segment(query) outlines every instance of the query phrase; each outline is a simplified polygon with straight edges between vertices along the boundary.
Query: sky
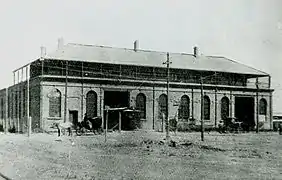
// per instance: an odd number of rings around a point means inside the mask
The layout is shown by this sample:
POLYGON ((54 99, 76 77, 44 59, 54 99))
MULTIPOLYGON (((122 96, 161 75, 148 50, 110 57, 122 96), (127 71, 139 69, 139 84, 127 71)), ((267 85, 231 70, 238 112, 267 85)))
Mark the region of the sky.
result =
POLYGON ((281 62, 282 54, 282 0, 277 0, 59 0, 2 0, 0 8, 0 52, 2 65, 0 71, 2 77, 0 81, 0 88, 5 88, 13 83, 12 71, 40 57, 40 46, 45 46, 48 54, 57 48, 57 39, 63 36, 65 43, 74 43, 104 45, 116 47, 133 48, 133 42, 139 39, 139 48, 149 50, 156 50, 168 52, 180 52, 193 53, 193 46, 198 46, 201 54, 224 56, 268 73, 272 76, 272 86, 275 90, 274 95, 274 111, 282 112, 282 81, 280 77, 282 73, 282 66, 281 62))

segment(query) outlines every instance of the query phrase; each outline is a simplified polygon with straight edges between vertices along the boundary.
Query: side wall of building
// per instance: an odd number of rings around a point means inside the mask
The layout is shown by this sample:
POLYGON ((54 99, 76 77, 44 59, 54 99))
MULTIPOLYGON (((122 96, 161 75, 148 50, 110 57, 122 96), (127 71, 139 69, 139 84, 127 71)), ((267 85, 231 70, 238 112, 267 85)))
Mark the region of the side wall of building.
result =
POLYGON ((6 89, 2 89, 1 91, 0 89, 0 130, 3 130, 3 132, 5 127, 6 123, 5 125, 6 113, 6 89))
MULTIPOLYGON (((28 127, 27 120, 27 83, 26 81, 12 86, 8 88, 8 105, 7 110, 8 108, 7 120, 6 117, 6 89, 2 89, 0 92, 0 124, 6 125, 4 121, 7 121, 7 130, 11 131, 13 129, 17 132, 23 132, 23 133, 27 132, 28 127), (2 103, 3 100, 3 105, 2 103)), ((41 128, 40 109, 40 87, 39 80, 33 79, 35 80, 30 81, 30 89, 29 93, 30 99, 30 116, 32 119, 32 129, 41 128)))
POLYGON ((41 112, 40 107, 41 109, 40 92, 41 91, 40 84, 40 80, 36 79, 38 80, 31 81, 30 86, 30 115, 32 122, 32 130, 34 130, 37 128, 41 129, 43 127, 42 125, 41 116, 41 112))

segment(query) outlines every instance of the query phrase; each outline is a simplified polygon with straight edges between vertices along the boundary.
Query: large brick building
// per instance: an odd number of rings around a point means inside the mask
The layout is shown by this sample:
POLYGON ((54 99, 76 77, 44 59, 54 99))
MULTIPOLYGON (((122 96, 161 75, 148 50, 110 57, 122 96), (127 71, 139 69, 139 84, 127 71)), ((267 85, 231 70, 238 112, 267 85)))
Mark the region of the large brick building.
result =
MULTIPOLYGON (((6 120, 8 128, 14 127, 18 131, 26 131, 27 76, 29 79, 30 105, 30 115, 32 119, 32 128, 42 128, 47 130, 53 121, 64 121, 65 117, 67 121, 80 121, 86 112, 91 116, 104 116, 103 112, 105 106, 116 107, 134 107, 142 111, 142 127, 148 129, 162 130, 162 113, 166 114, 166 104, 167 99, 166 90, 167 71, 166 67, 167 53, 139 49, 136 42, 133 49, 117 48, 91 45, 73 44, 61 45, 55 52, 46 54, 43 49, 42 57, 14 71, 15 80, 13 86, 0 91, 0 123, 4 125, 6 120), (9 102, 6 107, 6 101, 9 102)), ((236 117, 243 121, 247 121, 256 125, 258 119, 260 128, 272 129, 272 99, 271 78, 269 74, 260 71, 224 57, 220 57, 199 55, 196 47, 193 54, 180 53, 170 53, 170 81, 169 110, 170 116, 178 116, 180 121, 188 122, 195 119, 196 124, 200 124, 201 114, 201 103, 204 103, 203 117, 206 125, 217 126, 219 120, 228 117, 236 117), (201 77, 203 81, 203 87, 204 93, 203 102, 201 102, 201 77)))

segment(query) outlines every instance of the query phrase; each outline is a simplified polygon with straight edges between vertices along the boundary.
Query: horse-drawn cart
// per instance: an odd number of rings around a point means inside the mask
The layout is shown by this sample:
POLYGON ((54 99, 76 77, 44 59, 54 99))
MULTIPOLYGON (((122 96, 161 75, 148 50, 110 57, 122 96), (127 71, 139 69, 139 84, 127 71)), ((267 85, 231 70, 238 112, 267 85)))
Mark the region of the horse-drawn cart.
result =
POLYGON ((223 120, 221 120, 218 126, 218 130, 220 133, 233 132, 240 133, 238 132, 242 131, 242 126, 243 122, 239 121, 238 120, 236 117, 228 117, 223 120))
POLYGON ((102 127, 102 117, 98 116, 99 117, 89 118, 86 114, 84 120, 75 124, 76 135, 81 135, 87 133, 85 132, 92 131, 95 135, 97 131, 100 135, 103 131, 103 129, 106 129, 105 124, 107 123, 108 128, 110 131, 117 130, 132 130, 136 129, 141 128, 140 112, 141 111, 137 110, 130 108, 126 107, 122 108, 108 108, 105 110, 104 119, 105 120, 104 127, 102 127), (108 119, 108 121, 106 121, 106 116, 108 119))
POLYGON ((105 109, 105 116, 103 116, 108 118, 108 121, 105 121, 104 127, 105 126, 107 122, 107 125, 109 130, 132 130, 136 129, 141 128, 141 120, 140 111, 135 109, 126 107, 121 107, 123 108, 109 108, 105 109))
POLYGON ((99 117, 90 118, 86 115, 82 122, 78 122, 75 126, 76 134, 79 136, 83 134, 87 133, 87 131, 93 132, 95 135, 97 131, 97 133, 100 134, 103 132, 102 125, 102 117, 98 116, 99 117))

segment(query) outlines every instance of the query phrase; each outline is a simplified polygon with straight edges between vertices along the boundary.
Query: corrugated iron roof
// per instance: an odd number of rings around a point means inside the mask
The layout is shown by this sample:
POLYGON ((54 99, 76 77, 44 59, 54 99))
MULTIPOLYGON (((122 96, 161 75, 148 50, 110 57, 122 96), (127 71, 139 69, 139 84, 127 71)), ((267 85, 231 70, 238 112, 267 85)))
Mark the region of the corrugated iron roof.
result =
MULTIPOLYGON (((63 60, 82 61, 104 63, 118 64, 127 65, 148 66, 153 67, 167 67, 162 63, 166 61, 166 52, 151 51, 145 50, 139 50, 135 51, 132 49, 122 48, 118 48, 102 46, 92 45, 87 45, 70 43, 52 53, 46 55, 45 59, 54 59, 63 60)), ((212 56, 199 56, 196 58, 193 54, 177 53, 170 53, 171 68, 182 69, 205 71, 225 72, 234 73, 254 75, 263 76, 267 76, 268 74, 224 57, 212 56)))

